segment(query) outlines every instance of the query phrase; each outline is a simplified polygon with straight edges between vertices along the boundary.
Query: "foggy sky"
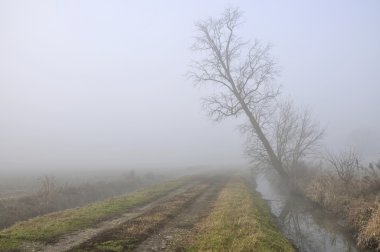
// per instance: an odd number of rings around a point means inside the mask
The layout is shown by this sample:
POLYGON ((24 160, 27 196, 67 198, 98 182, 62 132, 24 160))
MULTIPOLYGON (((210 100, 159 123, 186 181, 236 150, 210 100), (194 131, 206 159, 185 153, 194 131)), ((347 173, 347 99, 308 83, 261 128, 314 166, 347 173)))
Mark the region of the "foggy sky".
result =
POLYGON ((195 30, 194 24, 197 20, 220 15, 227 6, 239 7, 244 13, 244 24, 240 31, 244 37, 272 43, 272 51, 282 69, 278 82, 283 88, 284 93, 294 98, 296 104, 311 109, 322 125, 327 127, 326 144, 329 148, 340 149, 354 144, 365 156, 380 157, 380 1, 369 1, 146 1, 96 1, 92 0, 34 1, 0 0, 0 169, 48 167, 52 169, 68 166, 171 166, 247 164, 243 156, 243 140, 236 128, 238 122, 229 120, 218 123, 212 122, 201 109, 200 98, 204 91, 195 87, 184 77, 192 56, 190 49, 195 30))

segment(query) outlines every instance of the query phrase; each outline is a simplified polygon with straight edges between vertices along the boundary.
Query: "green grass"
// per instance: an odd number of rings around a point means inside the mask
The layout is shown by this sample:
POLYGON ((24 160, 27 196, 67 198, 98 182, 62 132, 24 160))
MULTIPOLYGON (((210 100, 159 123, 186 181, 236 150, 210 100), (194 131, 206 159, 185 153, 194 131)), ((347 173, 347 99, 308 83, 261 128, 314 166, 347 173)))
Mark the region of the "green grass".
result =
POLYGON ((124 250, 124 241, 110 241, 97 245, 96 249, 101 250, 120 252, 124 250))
POLYGON ((168 182, 147 188, 125 195, 93 203, 84 207, 65 210, 34 218, 27 221, 20 222, 0 232, 0 251, 9 251, 13 250, 17 251, 20 247, 23 241, 35 241, 45 243, 53 242, 63 235, 75 231, 94 226, 101 221, 113 218, 124 213, 130 208, 147 203, 179 187, 185 183, 186 179, 182 179, 168 182))
POLYGON ((191 251, 284 251, 295 251, 290 243, 281 235, 272 221, 268 208, 265 203, 256 192, 251 192, 241 179, 233 178, 221 192, 210 215, 200 224, 200 231, 193 244, 188 250, 191 251))

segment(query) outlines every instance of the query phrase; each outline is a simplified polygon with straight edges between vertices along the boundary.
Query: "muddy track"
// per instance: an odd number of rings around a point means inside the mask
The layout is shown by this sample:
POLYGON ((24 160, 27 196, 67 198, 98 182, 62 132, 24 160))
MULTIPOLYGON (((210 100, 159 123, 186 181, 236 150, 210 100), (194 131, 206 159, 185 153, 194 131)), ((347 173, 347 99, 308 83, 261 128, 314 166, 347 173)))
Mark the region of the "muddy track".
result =
POLYGON ((104 232, 112 229, 131 219, 135 218, 139 216, 172 198, 183 193, 189 189, 198 185, 199 185, 199 181, 195 181, 187 184, 173 191, 162 197, 147 204, 137 207, 132 208, 126 213, 114 219, 106 221, 100 223, 95 227, 82 230, 75 232, 69 234, 64 236, 55 243, 53 244, 44 245, 39 243, 25 243, 22 250, 29 251, 58 252, 67 251, 104 232))
POLYGON ((137 217, 131 219, 111 229, 106 230, 68 251, 97 251, 101 252, 106 251, 183 251, 191 242, 191 237, 194 237, 195 232, 194 225, 200 221, 203 217, 207 216, 213 203, 222 187, 226 184, 226 176, 217 176, 217 177, 199 180, 197 185, 189 188, 185 191, 159 204, 137 217))
POLYGON ((226 183, 228 176, 208 176, 194 178, 192 181, 160 198, 142 206, 133 208, 124 214, 116 218, 99 223, 97 226, 68 234, 64 236, 55 243, 46 245, 39 243, 25 243, 23 247, 22 251, 42 251, 46 252, 81 251, 182 251, 191 244, 192 237, 194 237, 196 232, 194 225, 200 222, 202 218, 207 216, 219 192, 226 183))
POLYGON ((219 192, 224 185, 223 181, 218 183, 214 183, 204 192, 198 197, 187 207, 176 216, 170 220, 161 228, 157 230, 148 238, 139 245, 134 251, 141 251, 145 252, 150 251, 183 251, 191 244, 191 240, 195 235, 196 230, 194 228, 195 224, 199 223, 201 219, 207 217, 213 204, 216 199, 219 192))

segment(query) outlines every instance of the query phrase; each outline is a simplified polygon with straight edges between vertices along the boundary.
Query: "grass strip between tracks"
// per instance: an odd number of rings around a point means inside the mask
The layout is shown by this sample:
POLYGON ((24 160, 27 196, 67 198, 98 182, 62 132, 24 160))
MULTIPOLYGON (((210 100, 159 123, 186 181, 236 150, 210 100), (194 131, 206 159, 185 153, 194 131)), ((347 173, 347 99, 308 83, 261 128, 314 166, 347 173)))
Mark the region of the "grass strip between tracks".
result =
POLYGON ((241 178, 233 178, 221 192, 210 215, 199 225, 200 231, 193 244, 188 250, 191 251, 283 251, 295 251, 292 246, 281 234, 271 220, 270 211, 265 203, 256 192, 251 192, 241 178))

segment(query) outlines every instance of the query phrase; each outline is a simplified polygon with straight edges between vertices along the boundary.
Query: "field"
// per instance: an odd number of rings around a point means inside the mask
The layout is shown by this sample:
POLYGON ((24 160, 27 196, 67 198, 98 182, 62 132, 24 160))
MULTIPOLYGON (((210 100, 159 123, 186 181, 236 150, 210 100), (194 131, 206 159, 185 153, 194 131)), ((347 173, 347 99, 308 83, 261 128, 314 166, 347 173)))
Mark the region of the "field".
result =
POLYGON ((257 193, 251 190, 244 180, 237 176, 226 173, 211 173, 206 175, 186 177, 149 187, 124 195, 93 203, 86 206, 52 213, 18 223, 0 232, 0 251, 155 251, 293 251, 293 247, 277 230, 271 219, 267 206, 257 193))

